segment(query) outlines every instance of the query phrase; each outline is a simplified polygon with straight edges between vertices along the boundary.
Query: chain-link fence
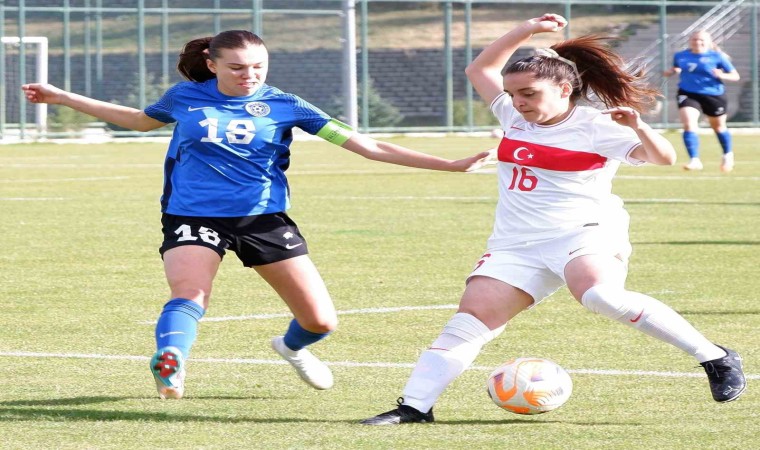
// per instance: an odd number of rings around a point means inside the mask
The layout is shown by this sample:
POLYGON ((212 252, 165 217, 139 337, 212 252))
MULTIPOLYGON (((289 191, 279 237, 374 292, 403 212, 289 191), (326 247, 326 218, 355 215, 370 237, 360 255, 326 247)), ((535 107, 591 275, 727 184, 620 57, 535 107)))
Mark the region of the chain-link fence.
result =
MULTIPOLYGON (((758 99, 758 20, 760 0, 704 1, 629 0, 619 1, 575 0, 534 2, 525 0, 35 0, 0 0, 0 35, 8 38, 47 37, 49 83, 95 98, 141 108, 155 101, 169 85, 181 80, 174 67, 181 47, 189 40, 228 29, 249 29, 265 38, 271 57, 268 83, 298 95, 335 116, 350 118, 345 99, 352 94, 348 77, 353 75, 358 94, 348 104, 356 104, 359 128, 365 131, 473 131, 489 129, 496 123, 464 77, 464 66, 486 45, 518 23, 543 12, 556 12, 571 19, 564 35, 539 35, 530 45, 547 46, 559 39, 590 33, 610 34, 619 37, 617 51, 629 60, 646 60, 651 82, 664 92, 660 109, 646 112, 650 122, 659 127, 679 127, 675 101, 676 81, 663 78, 660 73, 671 65, 674 39, 701 18, 728 3, 738 9, 740 20, 729 25, 730 36, 720 43, 743 77, 740 82, 728 84, 729 120, 733 126, 760 126, 758 99), (356 70, 346 70, 353 59, 356 70)), ((116 134, 130 134, 105 124, 92 124, 92 118, 51 106, 45 123, 39 120, 40 110, 25 103, 19 85, 39 80, 38 46, 6 40, 0 53, 0 69, 4 74, 0 90, 0 132, 4 138, 10 135, 36 136, 43 123, 48 136, 79 134, 84 128, 100 127, 116 134)), ((523 48, 518 55, 529 55, 532 48, 523 48)))

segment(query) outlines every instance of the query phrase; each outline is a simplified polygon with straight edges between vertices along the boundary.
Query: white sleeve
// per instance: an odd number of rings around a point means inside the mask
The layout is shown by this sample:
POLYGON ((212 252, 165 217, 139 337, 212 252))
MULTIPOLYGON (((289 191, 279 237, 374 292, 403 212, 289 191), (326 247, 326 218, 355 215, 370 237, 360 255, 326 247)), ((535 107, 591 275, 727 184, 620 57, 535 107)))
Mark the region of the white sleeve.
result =
POLYGON ((503 130, 508 130, 512 123, 515 113, 516 113, 512 103, 511 97, 506 93, 502 93, 494 99, 490 105, 490 108, 492 112, 498 120, 503 130))
POLYGON ((631 157, 630 153, 639 146, 641 142, 637 135, 631 128, 618 124, 611 119, 609 115, 599 114, 593 122, 593 147, 596 153, 611 159, 617 160, 629 165, 640 165, 646 162, 631 157))

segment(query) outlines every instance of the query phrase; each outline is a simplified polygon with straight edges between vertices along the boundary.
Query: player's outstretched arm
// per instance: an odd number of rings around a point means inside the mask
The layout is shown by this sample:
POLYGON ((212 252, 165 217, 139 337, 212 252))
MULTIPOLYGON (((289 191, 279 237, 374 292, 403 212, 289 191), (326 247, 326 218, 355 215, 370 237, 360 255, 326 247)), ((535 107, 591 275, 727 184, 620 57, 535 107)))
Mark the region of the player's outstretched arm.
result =
POLYGON ((451 160, 419 152, 394 144, 377 140, 365 135, 355 133, 340 146, 369 159, 404 166, 434 170, 460 172, 466 172, 473 171, 493 163, 493 151, 480 152, 472 156, 458 160, 451 160))
POLYGON ((357 132, 348 125, 341 122, 336 119, 331 119, 315 134, 327 141, 371 160, 418 168, 445 171, 455 171, 464 172, 476 170, 486 165, 495 163, 494 158, 495 150, 485 151, 472 156, 458 160, 450 160, 419 152, 397 145, 377 140, 357 132))
POLYGON ((545 14, 541 16, 527 20, 486 47, 468 66, 465 71, 468 78, 478 93, 484 101, 490 104, 495 98, 503 92, 503 87, 501 71, 509 59, 519 47, 527 42, 533 34, 558 31, 564 28, 567 24, 567 20, 562 16, 555 14, 545 14))
POLYGON ((115 124, 128 129, 139 131, 148 131, 162 127, 167 124, 147 116, 142 110, 101 101, 60 89, 52 85, 46 84, 33 83, 23 85, 22 88, 28 101, 32 103, 40 103, 57 104, 69 107, 80 112, 93 116, 101 120, 115 124))

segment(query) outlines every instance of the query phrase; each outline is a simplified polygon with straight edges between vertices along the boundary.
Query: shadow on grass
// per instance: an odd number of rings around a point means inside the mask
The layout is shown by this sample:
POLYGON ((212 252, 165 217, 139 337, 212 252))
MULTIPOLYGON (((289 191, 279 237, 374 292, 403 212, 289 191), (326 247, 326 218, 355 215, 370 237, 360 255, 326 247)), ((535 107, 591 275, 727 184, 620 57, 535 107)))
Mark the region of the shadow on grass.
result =
MULTIPOLYGON (((83 409, 74 410, 66 409, 22 408, 0 408, 0 422, 44 421, 83 422, 132 421, 220 423, 228 424, 245 423, 335 423, 354 424, 360 427, 366 427, 360 424, 361 417, 354 420, 331 420, 323 418, 308 419, 304 418, 279 418, 249 417, 237 415, 235 417, 207 415, 179 414, 175 411, 169 412, 143 412, 83 409)), ((509 420, 456 420, 436 421, 434 426, 487 425, 527 425, 531 426, 561 424, 567 424, 581 426, 640 426, 641 424, 632 423, 598 422, 586 422, 555 420, 543 420, 539 421, 513 419, 509 420)))
POLYGON ((284 418, 280 419, 272 418, 248 417, 236 415, 235 417, 206 415, 180 414, 176 412, 144 412, 101 410, 71 410, 28 408, 0 408, 0 422, 41 421, 85 422, 128 421, 182 422, 225 423, 305 423, 309 422, 318 423, 329 422, 325 420, 313 420, 298 418, 284 418))
POLYGON ((678 310, 678 313, 685 315, 760 315, 760 310, 737 310, 715 311, 700 311, 682 310, 678 310))
POLYGON ((760 245, 760 241, 715 241, 705 240, 703 241, 654 241, 632 242, 633 245, 760 245))
POLYGON ((713 202, 691 201, 675 201, 641 200, 624 200, 626 205, 647 204, 670 205, 702 206, 707 205, 716 206, 760 206, 760 202, 713 202))
MULTIPOLYGON (((43 420, 72 421, 146 421, 169 422, 252 423, 324 422, 324 420, 280 419, 249 417, 231 417, 225 416, 182 414, 176 411, 158 412, 141 411, 137 412, 127 410, 121 411, 115 410, 110 406, 108 410, 88 409, 71 409, 66 407, 112 403, 128 400, 159 400, 154 398, 138 397, 104 397, 80 397, 56 399, 26 400, 17 400, 0 402, 0 422, 38 421, 43 420)), ((263 400, 265 397, 249 397, 209 396, 207 397, 192 397, 182 401, 199 400, 263 400)), ((167 404, 175 401, 166 401, 167 404)))
MULTIPOLYGON (((106 397, 102 396, 98 397, 90 396, 92 397, 80 397, 53 399, 25 400, 20 400, 4 401, 0 402, 0 407, 11 407, 44 406, 51 407, 60 406, 75 406, 123 401, 128 400, 149 400, 164 401, 154 397, 106 397)), ((271 398, 267 397, 244 396, 186 396, 184 400, 240 400, 244 401, 257 400, 267 400, 271 398)), ((165 403, 174 403, 177 401, 171 400, 166 400, 165 403)))
MULTIPOLYGON (((313 420, 297 418, 269 418, 238 416, 233 417, 225 416, 197 414, 183 414, 176 411, 157 412, 143 411, 119 411, 109 407, 103 410, 95 409, 76 409, 64 408, 86 405, 111 403, 127 400, 147 400, 142 397, 78 397, 74 398, 41 400, 21 400, 0 402, 0 422, 45 421, 79 422, 132 421, 177 422, 232 423, 287 423, 304 422, 325 423, 325 420, 313 420)), ((192 397, 196 399, 233 400, 247 400, 258 399, 255 397, 192 397)))
MULTIPOLYGON (((12 422, 49 420, 69 422, 134 421, 181 422, 228 423, 337 423, 354 424, 365 427, 359 424, 361 417, 354 420, 331 420, 323 418, 277 418, 249 417, 237 415, 233 417, 197 414, 184 414, 173 411, 162 412, 101 410, 95 409, 61 409, 61 407, 111 403, 127 400, 146 400, 142 397, 75 397, 71 398, 40 400, 17 400, 0 402, 0 422, 12 422)), ((485 425, 526 425, 535 426, 543 424, 568 424, 580 426, 636 426, 641 424, 611 422, 547 420, 507 419, 503 420, 452 420, 436 421, 434 426, 485 425)), ((256 399, 252 397, 194 397, 194 399, 247 400, 256 399)))
POLYGON ((560 420, 532 420, 508 419, 506 420, 450 420, 442 421, 436 420, 435 423, 437 426, 444 425, 527 425, 534 426, 559 424, 583 426, 634 426, 641 426, 641 423, 634 423, 628 422, 624 423, 616 422, 600 422, 594 421, 584 422, 560 420))

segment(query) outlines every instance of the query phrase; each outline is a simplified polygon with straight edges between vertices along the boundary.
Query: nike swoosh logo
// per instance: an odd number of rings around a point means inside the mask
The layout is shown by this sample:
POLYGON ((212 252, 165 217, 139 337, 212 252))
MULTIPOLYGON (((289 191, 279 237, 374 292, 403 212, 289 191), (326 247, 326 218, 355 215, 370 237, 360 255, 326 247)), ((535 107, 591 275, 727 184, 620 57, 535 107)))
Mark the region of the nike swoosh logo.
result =
POLYGON ((570 254, 567 255, 571 255, 576 252, 582 249, 584 247, 580 247, 582 248, 579 248, 568 253, 570 254))
POLYGON ((200 107, 188 107, 188 111, 190 111, 190 112, 204 109, 211 108, 210 106, 204 106, 200 107))
POLYGON ((171 332, 161 333, 159 334, 159 338, 163 338, 169 335, 180 334, 186 334, 182 331, 169 331, 171 332))
POLYGON ((285 247, 287 250, 293 249, 299 246, 303 245, 303 243, 299 243, 294 245, 290 244, 286 244, 285 247))
POLYGON ((630 319, 630 322, 635 323, 639 321, 643 314, 644 311, 643 308, 639 315, 635 318, 634 319, 630 319))

